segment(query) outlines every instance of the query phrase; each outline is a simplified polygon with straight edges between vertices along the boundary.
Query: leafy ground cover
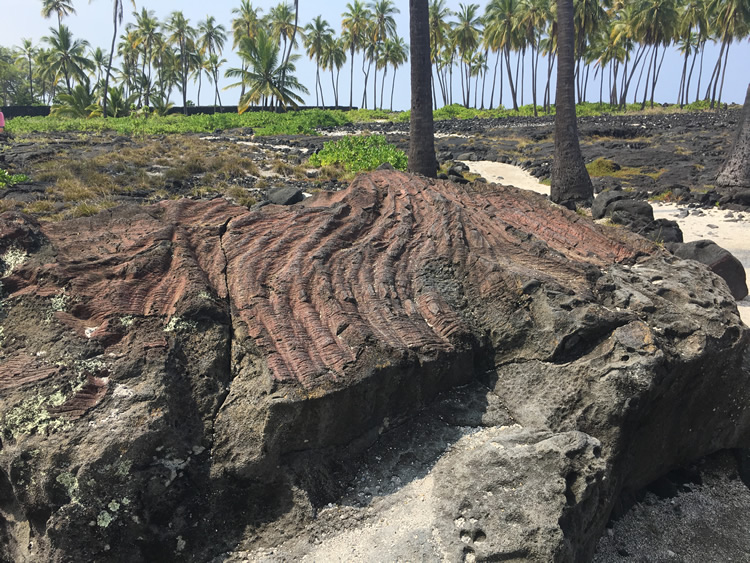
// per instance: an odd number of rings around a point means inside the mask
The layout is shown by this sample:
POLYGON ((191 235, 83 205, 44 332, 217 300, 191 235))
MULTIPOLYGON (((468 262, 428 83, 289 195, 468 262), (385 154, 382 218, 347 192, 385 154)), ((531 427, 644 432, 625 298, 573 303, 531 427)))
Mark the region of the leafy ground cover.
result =
MULTIPOLYGON (((409 122, 410 111, 398 112, 359 109, 349 111, 313 109, 287 113, 260 112, 203 114, 188 116, 174 114, 162 117, 157 115, 103 119, 99 116, 87 119, 59 117, 20 117, 8 120, 6 127, 8 132, 16 134, 65 131, 98 132, 110 131, 125 135, 153 135, 183 133, 210 133, 218 129, 253 128, 256 134, 261 136, 302 134, 314 136, 319 128, 333 127, 355 123, 364 123, 380 121, 397 122, 409 122)), ((495 119, 518 116, 533 117, 533 105, 522 106, 516 111, 503 108, 493 109, 467 109, 458 103, 435 110, 434 115, 435 120, 462 119, 495 119)), ((675 105, 659 106, 653 109, 642 111, 639 104, 628 104, 624 110, 613 109, 608 104, 584 103, 577 105, 578 116, 613 115, 628 113, 666 113, 708 110, 708 102, 700 101, 686 106, 682 109, 675 105)), ((539 115, 545 115, 542 108, 537 107, 539 115)), ((554 105, 549 115, 554 115, 554 105)))
POLYGON ((349 136, 336 141, 325 142, 324 148, 318 153, 311 156, 308 162, 313 166, 319 167, 326 166, 340 166, 350 173, 373 170, 384 163, 390 163, 396 170, 406 170, 407 164, 407 156, 403 151, 388 143, 384 135, 372 135, 368 136, 349 136))
POLYGON ((4 188, 11 187, 19 183, 24 182, 29 180, 28 176, 24 174, 10 174, 7 170, 0 169, 0 188, 4 188))

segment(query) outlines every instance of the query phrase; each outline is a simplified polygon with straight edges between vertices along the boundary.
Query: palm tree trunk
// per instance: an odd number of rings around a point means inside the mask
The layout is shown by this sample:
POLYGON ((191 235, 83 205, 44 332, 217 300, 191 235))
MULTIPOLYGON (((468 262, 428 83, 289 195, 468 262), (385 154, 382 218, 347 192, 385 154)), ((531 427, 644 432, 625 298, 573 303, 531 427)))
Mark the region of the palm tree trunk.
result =
POLYGON ((748 86, 735 140, 729 156, 722 166, 715 182, 716 187, 720 189, 729 189, 746 187, 750 186, 750 84, 748 86))
MULTIPOLYGON (((485 72, 487 71, 483 72, 482 85, 482 89, 481 108, 484 109, 485 105, 484 103, 486 87, 486 79, 487 73, 485 72)), ((489 48, 488 47, 485 51, 485 61, 489 60, 488 59, 489 52, 489 48)))
MULTIPOLYGON (((655 59, 654 61, 654 72, 652 82, 651 94, 650 103, 650 107, 653 108, 654 102, 655 89, 663 62, 665 53, 666 53, 666 48, 662 51, 662 55, 657 67, 655 59)), ((658 49, 658 45, 655 52, 655 54, 658 49)), ((656 60, 656 53, 655 58, 656 60)))
POLYGON ((498 64, 500 59, 500 50, 496 54, 496 61, 494 67, 492 84, 490 98, 490 104, 489 109, 493 109, 494 100, 494 96, 496 84, 498 64))
POLYGON ((711 95, 711 101, 710 106, 712 110, 714 108, 716 96, 716 92, 720 76, 721 64, 724 52, 728 43, 725 39, 722 43, 719 56, 713 72, 709 85, 709 89, 713 82, 713 87, 711 95))
POLYGON ((729 50, 732 44, 727 44, 727 47, 725 55, 723 69, 722 71, 721 84, 719 89, 718 102, 720 108, 723 89, 724 81, 726 73, 726 69, 728 60, 729 50))
POLYGON ((687 104, 689 103, 689 94, 690 84, 694 68, 698 53, 697 48, 693 55, 693 59, 691 65, 687 78, 685 89, 684 98, 684 103, 687 104))
POLYGON ((354 49, 353 45, 350 49, 350 55, 351 59, 350 66, 350 97, 349 104, 350 110, 353 106, 353 82, 354 60, 354 49))
POLYGON ((510 64, 510 50, 508 46, 506 46, 505 51, 506 66, 508 77, 509 84, 511 92, 513 103, 513 108, 516 112, 518 109, 517 98, 512 76, 512 70, 510 64))
POLYGON ((103 117, 107 119, 107 107, 108 89, 109 79, 111 72, 113 58, 117 36, 118 18, 118 7, 119 0, 115 0, 114 4, 113 27, 114 28, 106 75, 105 76, 105 80, 103 102, 103 117))
POLYGON ((409 171, 434 178, 437 173, 437 163, 434 146, 434 131, 431 94, 431 83, 428 77, 431 73, 430 54, 429 15, 428 0, 409 0, 410 25, 411 63, 411 99, 410 132, 408 164, 409 171))
MULTIPOLYGON (((392 86, 390 104, 390 110, 392 113, 393 109, 393 100, 395 89, 395 81, 397 69, 395 66, 392 81, 392 86)), ((431 87, 432 89, 432 84, 431 87)))
POLYGON ((381 110, 383 107, 383 101, 384 85, 387 74, 387 64, 384 68, 383 77, 382 75, 381 84, 380 105, 381 110))
POLYGON ((552 169, 551 196, 552 201, 572 208, 579 203, 589 204, 593 197, 593 187, 580 150, 575 109, 574 48, 573 0, 558 0, 558 47, 555 130, 555 151, 552 169))
POLYGON ((705 41, 701 43, 700 48, 701 54, 698 79, 696 91, 696 96, 695 101, 698 102, 700 97, 699 95, 702 76, 703 63, 704 57, 705 41))

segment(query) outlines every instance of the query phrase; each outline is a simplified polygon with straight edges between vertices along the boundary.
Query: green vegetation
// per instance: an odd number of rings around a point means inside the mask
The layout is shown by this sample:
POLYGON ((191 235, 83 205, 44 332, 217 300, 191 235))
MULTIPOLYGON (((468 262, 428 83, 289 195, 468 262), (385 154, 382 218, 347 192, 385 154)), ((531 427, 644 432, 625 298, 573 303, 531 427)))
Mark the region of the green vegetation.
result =
POLYGON ((7 171, 3 169, 0 169, 0 188, 4 188, 11 187, 19 183, 25 182, 29 180, 28 176, 21 174, 11 174, 7 171))
POLYGON ((11 133, 20 134, 35 132, 70 131, 95 132, 113 131, 119 134, 154 135, 178 133, 210 133, 218 129, 227 129, 252 127, 257 135, 314 134, 317 128, 337 126, 351 123, 344 112, 313 109, 296 112, 277 113, 273 112, 247 112, 241 115, 233 113, 202 114, 188 116, 174 114, 163 117, 155 116, 144 118, 133 116, 129 117, 104 119, 100 117, 84 119, 53 117, 20 117, 8 121, 6 129, 11 133))
POLYGON ((407 160, 406 154, 387 142, 385 136, 378 135, 370 136, 355 136, 345 137, 337 141, 327 142, 319 153, 312 155, 309 160, 310 164, 317 167, 340 165, 348 172, 353 173, 373 170, 383 163, 389 163, 398 170, 406 170, 407 160))
POLYGON ((586 165, 586 168, 591 176, 614 176, 621 168, 618 164, 608 159, 601 157, 586 165))

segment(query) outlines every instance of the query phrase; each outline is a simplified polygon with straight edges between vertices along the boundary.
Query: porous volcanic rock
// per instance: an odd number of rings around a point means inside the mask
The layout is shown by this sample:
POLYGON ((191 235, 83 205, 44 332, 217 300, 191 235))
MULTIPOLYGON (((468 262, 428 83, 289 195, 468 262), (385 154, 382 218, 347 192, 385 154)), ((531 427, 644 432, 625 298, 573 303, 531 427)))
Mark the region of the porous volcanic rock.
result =
MULTIPOLYGON (((19 561, 203 561, 234 546, 271 547, 281 561, 307 552, 314 537, 306 534, 324 503, 344 502, 332 464, 429 419, 425 427, 446 437, 429 455, 414 447, 397 462, 424 470, 407 476, 435 483, 427 493, 431 509, 411 521, 424 542, 391 546, 417 558, 436 553, 455 558, 579 561, 589 558, 620 492, 640 488, 675 465, 715 450, 748 443, 748 373, 742 362, 748 336, 724 281, 693 261, 683 261, 625 230, 600 226, 533 193, 482 184, 466 187, 385 170, 358 177, 346 191, 320 194, 292 207, 269 206, 249 211, 221 199, 166 201, 150 207, 120 207, 86 218, 46 225, 13 213, 0 216, 0 256, 3 268, 0 484, 0 559, 19 561), (451 396, 475 399, 448 407, 451 396)), ((366 525, 366 505, 350 504, 330 531, 366 525)), ((383 500, 409 487, 376 491, 383 500)))

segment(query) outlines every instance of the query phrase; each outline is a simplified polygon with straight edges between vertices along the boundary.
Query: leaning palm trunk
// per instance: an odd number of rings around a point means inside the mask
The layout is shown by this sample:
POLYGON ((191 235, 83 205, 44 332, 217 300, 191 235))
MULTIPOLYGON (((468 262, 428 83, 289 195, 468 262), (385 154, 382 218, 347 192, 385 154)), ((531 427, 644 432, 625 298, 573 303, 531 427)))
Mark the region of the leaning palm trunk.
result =
POLYGON ((722 166, 715 182, 716 187, 720 189, 750 188, 750 84, 748 86, 741 116, 738 126, 738 132, 729 156, 722 166))
POLYGON ((408 163, 409 171, 434 178, 437 172, 437 163, 434 146, 434 131, 430 76, 431 72, 428 0, 409 0, 410 21, 411 69, 411 100, 410 133, 408 163))
POLYGON ((551 196, 552 201, 572 208, 578 204, 589 205, 593 198, 593 187, 580 150, 575 109, 574 46, 573 0, 558 0, 558 42, 555 132, 555 151, 552 169, 551 196))

